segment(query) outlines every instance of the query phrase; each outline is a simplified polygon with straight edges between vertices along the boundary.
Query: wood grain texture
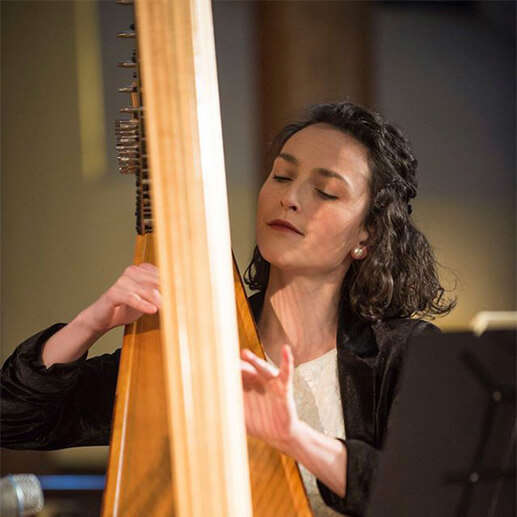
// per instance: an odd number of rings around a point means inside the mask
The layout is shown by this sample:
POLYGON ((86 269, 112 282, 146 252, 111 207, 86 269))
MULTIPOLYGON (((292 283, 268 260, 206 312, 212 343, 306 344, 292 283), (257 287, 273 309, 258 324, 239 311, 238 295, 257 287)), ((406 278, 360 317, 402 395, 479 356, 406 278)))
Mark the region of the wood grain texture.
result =
POLYGON ((136 3, 137 26, 141 76, 143 86, 148 157, 150 169, 156 252, 160 272, 162 297, 161 326, 171 448, 170 454, 174 483, 175 514, 180 517, 204 517, 208 515, 227 517, 244 517, 252 515, 238 350, 238 338, 234 300, 225 175, 210 0, 155 0, 136 3))
POLYGON ((246 443, 238 347, 248 347, 263 357, 263 352, 235 263, 232 274, 224 166, 210 4, 208 0, 157 0, 136 3, 140 67, 142 75, 155 233, 137 237, 135 263, 146 261, 159 264, 163 305, 159 316, 146 316, 126 328, 119 373, 103 516, 161 516, 196 517, 205 515, 231 517, 308 516, 312 515, 296 463, 261 441, 249 437, 246 443), (253 473, 248 471, 248 454, 253 473))
MULTIPOLYGON (((165 399, 165 380, 162 366, 164 362, 160 333, 159 315, 146 315, 130 325, 126 326, 119 368, 111 441, 107 480, 103 503, 103 517, 164 516, 173 514, 173 494, 169 452, 170 448, 169 432, 165 399)), ((155 263, 153 240, 153 234, 137 235, 134 263, 148 262, 155 263)))

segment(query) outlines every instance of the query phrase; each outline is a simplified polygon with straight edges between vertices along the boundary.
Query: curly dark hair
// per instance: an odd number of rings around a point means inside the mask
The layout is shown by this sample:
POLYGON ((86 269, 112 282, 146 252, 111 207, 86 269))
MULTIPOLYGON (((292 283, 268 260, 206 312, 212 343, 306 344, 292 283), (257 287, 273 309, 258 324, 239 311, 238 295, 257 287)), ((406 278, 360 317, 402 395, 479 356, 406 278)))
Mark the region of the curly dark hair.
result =
MULTIPOLYGON (((412 211, 410 200, 416 196, 417 190, 416 172, 417 162, 409 143, 400 130, 393 125, 384 121, 381 115, 349 102, 313 105, 306 119, 286 125, 272 142, 269 159, 271 163, 291 136, 307 126, 318 123, 328 124, 352 136, 367 148, 371 179, 369 184, 370 202, 364 223, 370 234, 367 243, 368 253, 365 259, 353 261, 343 280, 340 305, 360 319, 369 321, 405 317, 427 317, 432 319, 436 316, 446 314, 454 308, 456 301, 447 297, 438 277, 436 260, 429 242, 413 223, 410 216, 412 211)), ((252 290, 265 291, 268 282, 270 265, 255 247, 252 259, 244 275, 245 281, 252 290)))

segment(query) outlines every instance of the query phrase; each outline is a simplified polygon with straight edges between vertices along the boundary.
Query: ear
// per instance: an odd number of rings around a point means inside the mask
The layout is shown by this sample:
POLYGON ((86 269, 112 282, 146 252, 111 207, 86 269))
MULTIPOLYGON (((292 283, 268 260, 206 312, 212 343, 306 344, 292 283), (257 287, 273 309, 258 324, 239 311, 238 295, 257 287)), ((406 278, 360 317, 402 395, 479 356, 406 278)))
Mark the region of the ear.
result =
POLYGON ((364 227, 360 230, 359 237, 358 235, 359 239, 358 245, 362 246, 366 246, 369 244, 370 234, 370 230, 364 227))
POLYGON ((359 241, 357 245, 351 250, 351 255, 354 260, 363 260, 367 256, 368 252, 368 243, 370 235, 367 229, 363 228, 360 232, 358 238, 359 236, 359 241))

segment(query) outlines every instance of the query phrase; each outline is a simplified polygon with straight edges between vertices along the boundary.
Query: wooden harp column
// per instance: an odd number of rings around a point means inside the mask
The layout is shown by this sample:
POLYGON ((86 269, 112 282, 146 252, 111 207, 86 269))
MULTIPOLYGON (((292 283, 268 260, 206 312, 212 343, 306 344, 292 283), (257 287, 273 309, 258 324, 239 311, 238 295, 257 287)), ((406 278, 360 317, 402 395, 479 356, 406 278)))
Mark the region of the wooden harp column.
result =
POLYGON ((154 233, 138 236, 134 262, 150 261, 159 264, 162 299, 160 316, 143 317, 126 328, 120 363, 103 517, 118 516, 234 517, 311 516, 296 462, 256 439, 246 441, 238 350, 239 343, 264 356, 237 271, 232 266, 214 42, 210 0, 145 0, 135 4, 140 77, 139 88, 146 111, 140 110, 140 121, 145 120, 140 136, 140 153, 144 153, 150 170, 154 233), (250 482, 247 447, 252 468, 250 482))

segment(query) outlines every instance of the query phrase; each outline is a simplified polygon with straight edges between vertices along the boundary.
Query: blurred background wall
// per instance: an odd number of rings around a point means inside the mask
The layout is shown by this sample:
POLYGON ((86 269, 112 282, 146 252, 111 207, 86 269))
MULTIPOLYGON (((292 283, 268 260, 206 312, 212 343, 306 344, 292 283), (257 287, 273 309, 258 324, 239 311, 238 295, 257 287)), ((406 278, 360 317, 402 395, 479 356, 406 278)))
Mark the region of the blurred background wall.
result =
MULTIPOLYGON (((213 5, 233 247, 243 271, 253 248, 255 198, 264 174, 264 157, 268 142, 284 123, 301 115, 309 104, 348 98, 378 111, 405 130, 413 144, 420 164, 420 192, 414 204, 414 218, 434 246, 448 286, 457 279, 458 307, 451 315, 436 322, 444 329, 465 329, 478 310, 516 310, 515 172, 515 4, 511 2, 249 2, 215 1, 213 5)), ((57 321, 67 321, 98 297, 133 259, 133 179, 117 173, 112 125, 126 99, 115 90, 129 82, 129 74, 115 65, 130 55, 130 43, 114 38, 117 31, 129 28, 131 10, 107 1, 2 2, 2 75, 1 79, 2 113, 2 361, 23 339, 57 321)), ((102 471, 106 458, 106 447, 48 453, 3 452, 3 469, 102 471)), ((92 354, 110 352, 120 345, 122 332, 116 329, 94 346, 92 354)))

